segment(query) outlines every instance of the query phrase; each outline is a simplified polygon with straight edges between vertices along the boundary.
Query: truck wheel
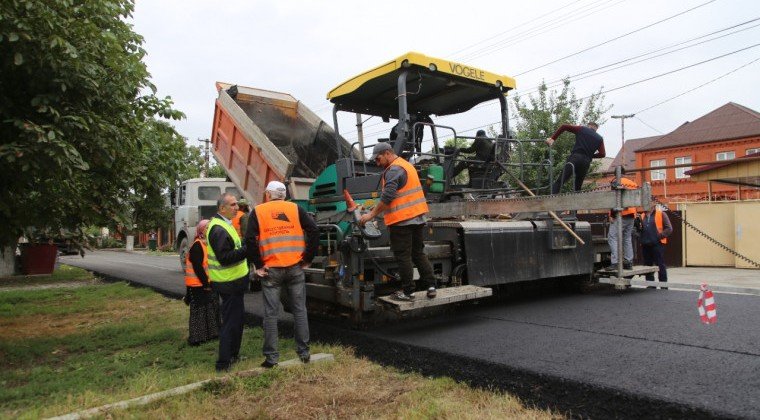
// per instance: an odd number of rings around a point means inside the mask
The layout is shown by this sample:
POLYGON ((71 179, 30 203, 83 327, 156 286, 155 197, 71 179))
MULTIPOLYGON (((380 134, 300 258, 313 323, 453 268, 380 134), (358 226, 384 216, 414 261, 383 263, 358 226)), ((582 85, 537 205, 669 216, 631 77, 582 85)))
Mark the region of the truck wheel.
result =
POLYGON ((184 273, 186 268, 185 265, 187 252, 189 251, 188 246, 188 239, 184 237, 180 243, 178 250, 179 251, 180 267, 184 273))

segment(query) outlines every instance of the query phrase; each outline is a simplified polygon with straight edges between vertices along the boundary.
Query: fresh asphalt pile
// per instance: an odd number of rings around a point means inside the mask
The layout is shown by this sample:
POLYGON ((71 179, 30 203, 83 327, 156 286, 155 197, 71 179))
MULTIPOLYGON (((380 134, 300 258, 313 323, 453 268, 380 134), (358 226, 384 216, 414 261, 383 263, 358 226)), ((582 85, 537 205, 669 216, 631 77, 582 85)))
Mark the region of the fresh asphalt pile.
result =
MULTIPOLYGON (((506 301, 497 299, 478 305, 466 305, 444 313, 356 330, 335 322, 311 321, 312 340, 338 343, 355 347, 358 354, 384 364, 429 375, 445 375, 477 386, 509 392, 536 406, 551 408, 572 416, 629 418, 704 417, 758 418, 760 413, 760 336, 756 331, 760 321, 758 296, 717 294, 719 321, 716 325, 701 325, 697 313, 695 292, 632 290, 622 292, 598 292, 587 295, 560 294, 506 301)), ((174 259, 131 254, 98 252, 83 258, 66 258, 65 263, 89 269, 116 279, 128 280, 177 296, 183 291, 182 276, 174 259)), ((251 324, 259 325, 261 315, 260 295, 247 294, 246 306, 251 324)), ((283 334, 290 334, 288 314, 282 318, 283 334)))

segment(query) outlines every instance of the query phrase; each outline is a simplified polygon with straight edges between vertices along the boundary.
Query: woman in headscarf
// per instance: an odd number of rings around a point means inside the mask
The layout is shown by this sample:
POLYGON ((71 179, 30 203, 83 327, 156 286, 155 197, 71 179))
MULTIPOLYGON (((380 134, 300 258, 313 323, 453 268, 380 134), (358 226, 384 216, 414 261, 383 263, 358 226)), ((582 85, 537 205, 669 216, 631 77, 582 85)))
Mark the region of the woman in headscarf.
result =
POLYGON ((188 344, 193 345, 198 345, 204 342, 217 338, 219 334, 219 310, 218 299, 211 288, 208 272, 208 268, 205 232, 209 221, 203 218, 198 224, 194 241, 186 255, 185 274, 185 282, 187 289, 185 301, 190 307, 188 344))

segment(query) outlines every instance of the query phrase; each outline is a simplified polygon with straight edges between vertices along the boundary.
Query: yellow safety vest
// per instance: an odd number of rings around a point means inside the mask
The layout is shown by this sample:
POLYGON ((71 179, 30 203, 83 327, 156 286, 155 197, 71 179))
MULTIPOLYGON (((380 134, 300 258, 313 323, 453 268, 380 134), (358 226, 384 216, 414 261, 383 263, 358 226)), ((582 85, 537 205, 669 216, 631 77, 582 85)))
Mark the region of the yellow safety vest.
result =
MULTIPOLYGON (((246 276, 249 271, 246 259, 244 259, 239 262, 227 266, 220 264, 216 257, 212 245, 207 246, 207 254, 209 274, 210 280, 214 282, 230 282, 246 276)), ((240 249, 242 245, 240 237, 232 226, 219 218, 213 217, 209 223, 206 232, 206 238, 210 238, 210 232, 214 226, 221 226, 233 240, 235 249, 240 249)))

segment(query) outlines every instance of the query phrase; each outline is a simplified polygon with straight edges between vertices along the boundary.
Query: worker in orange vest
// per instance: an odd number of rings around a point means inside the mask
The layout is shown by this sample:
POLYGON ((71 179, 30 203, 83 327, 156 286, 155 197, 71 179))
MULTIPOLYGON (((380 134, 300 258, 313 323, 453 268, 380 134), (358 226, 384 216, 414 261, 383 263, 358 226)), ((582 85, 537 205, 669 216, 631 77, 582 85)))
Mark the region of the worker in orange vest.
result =
POLYGON ((208 254, 205 233, 209 220, 203 219, 197 224, 195 240, 186 254, 185 269, 185 282, 187 290, 186 300, 190 307, 188 343, 192 346, 217 338, 219 333, 219 311, 218 300, 211 288, 208 272, 208 254))
MULTIPOLYGON (((642 245, 644 264, 648 266, 658 265, 658 277, 659 282, 667 282, 667 276, 666 267, 664 259, 664 246, 667 242, 667 238, 672 233, 673 229, 670 220, 666 213, 661 210, 657 204, 653 200, 651 211, 645 213, 641 215, 642 225, 641 223, 640 241, 642 245)), ((654 277, 652 273, 646 275, 646 281, 654 281, 654 277)), ((664 290, 668 287, 662 287, 664 290)))
POLYGON ((382 195, 378 204, 360 218, 359 222, 362 226, 382 212, 384 213, 384 223, 389 228, 390 246, 398 265, 403 289, 391 295, 394 300, 409 301, 414 300, 413 263, 417 266, 422 281, 427 283, 427 298, 434 298, 436 293, 433 269, 424 251, 423 230, 426 223, 427 203, 416 169, 406 160, 396 155, 390 144, 382 141, 374 146, 371 159, 384 169, 381 180, 382 184, 382 195))
POLYGON ((263 292, 264 312, 263 326, 264 332, 263 352, 265 359, 261 366, 265 368, 271 368, 277 365, 279 360, 278 341, 278 322, 280 306, 280 295, 283 289, 289 294, 294 324, 296 351, 301 361, 306 364, 310 361, 309 330, 306 306, 305 274, 304 269, 309 267, 317 251, 319 244, 319 231, 317 225, 305 209, 286 200, 286 186, 278 181, 270 181, 265 190, 265 202, 256 206, 250 215, 245 236, 248 260, 256 267, 255 274, 260 277, 263 292))
MULTIPOLYGON (((621 211, 623 254, 623 269, 632 269, 632 263, 634 255, 632 241, 634 222, 637 212, 635 207, 630 207, 621 211)), ((611 253, 611 264, 606 270, 613 271, 617 270, 619 258, 618 253, 618 246, 619 242, 617 226, 617 213, 612 209, 609 214, 610 218, 609 229, 607 238, 611 253)), ((626 189, 638 189, 637 183, 625 177, 621 177, 620 182, 621 186, 626 189)))
POLYGON ((242 222, 244 218, 247 218, 248 210, 248 201, 241 197, 238 201, 238 209, 236 213, 231 220, 232 225, 238 234, 239 237, 242 238, 244 233, 244 229, 242 229, 242 222))

